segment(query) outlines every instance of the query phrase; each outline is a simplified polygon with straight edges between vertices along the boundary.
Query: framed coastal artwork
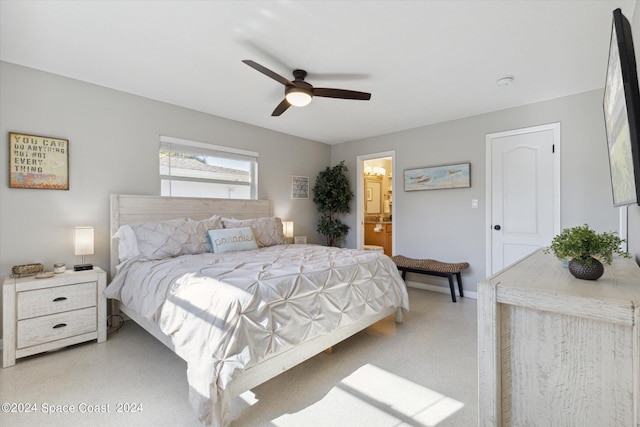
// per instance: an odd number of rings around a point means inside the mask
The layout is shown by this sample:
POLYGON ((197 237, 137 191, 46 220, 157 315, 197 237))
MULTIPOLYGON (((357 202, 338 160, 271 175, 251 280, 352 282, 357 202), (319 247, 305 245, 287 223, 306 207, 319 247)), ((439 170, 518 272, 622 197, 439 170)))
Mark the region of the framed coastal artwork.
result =
POLYGON ((404 171, 404 190, 408 191, 431 190, 438 189, 463 188, 470 187, 470 163, 460 163, 456 164, 435 166, 412 169, 408 169, 404 171))
POLYGON ((69 140, 63 139, 10 132, 9 137, 9 188, 69 190, 69 140))

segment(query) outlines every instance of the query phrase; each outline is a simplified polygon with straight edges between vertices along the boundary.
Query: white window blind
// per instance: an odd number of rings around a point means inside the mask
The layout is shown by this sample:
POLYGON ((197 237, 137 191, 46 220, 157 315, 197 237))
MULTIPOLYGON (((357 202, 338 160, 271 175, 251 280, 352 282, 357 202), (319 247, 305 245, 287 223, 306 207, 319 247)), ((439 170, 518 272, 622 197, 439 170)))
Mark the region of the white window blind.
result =
POLYGON ((165 136, 160 136, 159 151, 159 166, 162 196, 223 198, 238 199, 257 199, 257 179, 258 153, 181 139, 165 136))

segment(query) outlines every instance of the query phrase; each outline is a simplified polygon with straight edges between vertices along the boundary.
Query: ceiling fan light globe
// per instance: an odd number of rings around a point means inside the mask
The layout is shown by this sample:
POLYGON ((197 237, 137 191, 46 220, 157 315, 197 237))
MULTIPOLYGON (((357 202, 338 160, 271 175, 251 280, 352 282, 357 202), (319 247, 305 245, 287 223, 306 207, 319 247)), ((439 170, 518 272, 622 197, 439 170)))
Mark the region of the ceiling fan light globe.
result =
POLYGON ((302 107, 307 105, 311 102, 312 98, 310 94, 305 91, 293 89, 288 91, 285 97, 288 102, 292 105, 298 107, 302 107))

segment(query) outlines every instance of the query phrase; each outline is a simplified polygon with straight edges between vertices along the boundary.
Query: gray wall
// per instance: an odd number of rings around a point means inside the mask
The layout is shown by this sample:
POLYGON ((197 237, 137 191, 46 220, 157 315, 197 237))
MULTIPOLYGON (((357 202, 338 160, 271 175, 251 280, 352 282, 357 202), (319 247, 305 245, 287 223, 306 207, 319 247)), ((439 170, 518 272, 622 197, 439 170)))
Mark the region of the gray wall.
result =
POLYGON ((313 200, 291 200, 291 175, 309 176, 313 184, 316 174, 330 164, 330 146, 320 143, 213 116, 0 61, 0 272, 2 276, 10 275, 12 265, 36 262, 42 263, 50 271, 54 262, 64 262, 69 266, 79 263, 80 259, 74 256, 72 246, 72 228, 79 225, 95 226, 95 255, 86 257, 88 261, 109 271, 109 195, 113 193, 158 195, 160 191, 158 165, 158 148, 159 134, 259 152, 259 198, 274 200, 275 215, 295 222, 296 235, 307 235, 311 243, 323 242, 315 230, 317 218, 313 200), (70 191, 14 189, 8 187, 7 139, 10 131, 69 139, 70 191))
MULTIPOLYGON (((471 268, 463 272, 464 287, 475 292, 477 282, 485 277, 485 148, 486 134, 561 121, 561 228, 587 223, 599 231, 618 231, 618 208, 613 207, 609 178, 609 170, 602 107, 602 89, 563 98, 366 139, 332 146, 331 159, 333 164, 345 159, 354 183, 357 156, 395 149, 396 163, 394 174, 397 180, 393 198, 395 211, 393 228, 396 239, 394 253, 416 258, 432 258, 451 262, 468 261, 471 268), (402 171, 408 168, 471 161, 471 188, 431 191, 403 192, 402 171), (471 199, 479 199, 479 209, 471 209, 471 199)), ((447 282, 428 276, 410 275, 407 280, 442 285, 447 282)), ((356 246, 356 232, 348 234, 347 246, 356 246)), ((355 211, 345 220, 352 227, 357 226, 355 211)))

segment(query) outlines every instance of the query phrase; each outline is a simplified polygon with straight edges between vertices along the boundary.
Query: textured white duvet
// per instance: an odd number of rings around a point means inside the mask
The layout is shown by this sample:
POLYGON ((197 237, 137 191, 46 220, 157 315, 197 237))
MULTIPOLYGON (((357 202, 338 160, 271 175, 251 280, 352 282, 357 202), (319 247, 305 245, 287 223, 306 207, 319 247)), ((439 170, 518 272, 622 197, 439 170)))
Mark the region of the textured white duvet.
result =
POLYGON ((206 253, 152 261, 130 261, 123 264, 105 292, 108 298, 118 299, 144 317, 157 323, 164 333, 171 336, 175 346, 187 359, 191 402, 200 420, 207 424, 219 425, 221 421, 216 402, 231 380, 241 371, 274 354, 358 320, 363 316, 380 312, 390 307, 409 309, 405 285, 391 259, 381 253, 308 245, 278 245, 250 251, 217 254, 206 253))

